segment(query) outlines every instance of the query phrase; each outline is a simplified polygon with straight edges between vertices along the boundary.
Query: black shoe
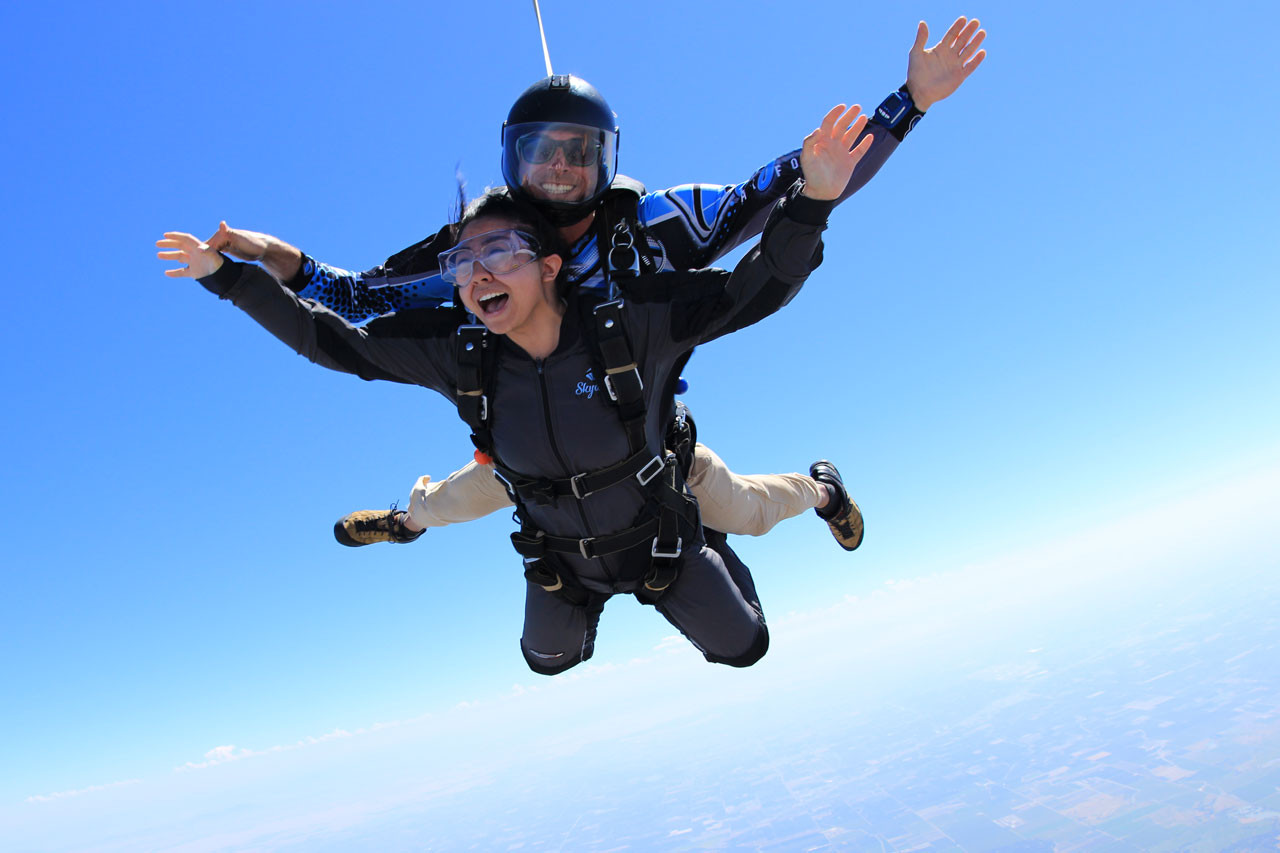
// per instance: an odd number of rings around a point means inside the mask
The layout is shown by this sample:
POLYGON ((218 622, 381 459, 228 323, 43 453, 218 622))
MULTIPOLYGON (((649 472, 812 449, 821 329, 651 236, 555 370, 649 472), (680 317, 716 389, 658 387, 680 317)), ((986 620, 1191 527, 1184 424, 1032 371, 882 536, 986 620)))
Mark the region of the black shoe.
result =
POLYGON ((810 477, 822 484, 829 487, 828 491, 838 494, 838 501, 831 501, 821 510, 815 508, 815 513, 827 523, 834 537, 843 549, 852 551, 859 547, 863 539, 863 517, 857 504, 850 498, 837 468, 828 460, 819 460, 810 466, 810 477))
POLYGON ((356 511, 341 518, 334 524, 334 536, 340 544, 351 547, 357 547, 382 542, 403 544, 415 541, 426 530, 412 531, 403 525, 408 513, 398 510, 394 504, 389 510, 376 510, 356 511))

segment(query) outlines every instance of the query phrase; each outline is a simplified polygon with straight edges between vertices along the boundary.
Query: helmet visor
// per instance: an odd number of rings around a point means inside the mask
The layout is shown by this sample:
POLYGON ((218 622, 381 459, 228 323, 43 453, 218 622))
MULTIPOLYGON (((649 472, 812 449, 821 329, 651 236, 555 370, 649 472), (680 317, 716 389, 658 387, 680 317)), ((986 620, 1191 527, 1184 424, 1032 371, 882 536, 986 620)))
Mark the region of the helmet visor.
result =
POLYGON ((616 175, 616 132, 588 126, 564 123, 534 122, 507 126, 504 131, 503 171, 508 185, 538 204, 547 204, 554 207, 570 207, 595 204, 616 175))

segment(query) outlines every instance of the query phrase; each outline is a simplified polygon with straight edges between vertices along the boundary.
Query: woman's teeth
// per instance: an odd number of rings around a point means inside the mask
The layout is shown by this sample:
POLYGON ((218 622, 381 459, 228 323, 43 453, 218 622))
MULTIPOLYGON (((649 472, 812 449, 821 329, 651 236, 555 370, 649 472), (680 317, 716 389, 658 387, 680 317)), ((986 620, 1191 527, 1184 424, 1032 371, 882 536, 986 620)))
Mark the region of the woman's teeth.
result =
POLYGON ((492 313, 500 309, 507 299, 508 295, 501 292, 493 292, 480 297, 477 301, 479 306, 485 314, 492 313))

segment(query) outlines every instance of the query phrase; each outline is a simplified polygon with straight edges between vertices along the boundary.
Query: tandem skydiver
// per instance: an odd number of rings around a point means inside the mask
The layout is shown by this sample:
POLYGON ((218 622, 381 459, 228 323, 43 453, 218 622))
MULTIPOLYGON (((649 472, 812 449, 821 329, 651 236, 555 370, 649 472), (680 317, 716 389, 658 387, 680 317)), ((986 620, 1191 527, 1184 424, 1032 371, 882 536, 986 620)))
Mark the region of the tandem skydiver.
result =
POLYGON ((712 662, 743 667, 757 662, 768 649, 768 633, 749 570, 705 544, 696 502, 686 492, 681 467, 666 447, 671 381, 692 348, 742 328, 788 303, 821 259, 821 231, 871 138, 855 143, 867 120, 857 108, 839 105, 805 139, 800 155, 805 173, 773 208, 760 241, 730 273, 723 270, 641 271, 627 278, 625 304, 598 288, 577 287, 567 278, 564 241, 536 209, 504 188, 482 196, 438 242, 442 279, 457 291, 459 306, 401 310, 358 327, 284 286, 257 265, 236 263, 187 233, 167 232, 159 243, 161 258, 186 265, 166 275, 197 278, 208 290, 238 306, 279 339, 315 363, 362 377, 422 385, 449 399, 472 429, 473 438, 510 484, 540 483, 530 496, 513 489, 521 528, 512 538, 524 560, 527 583, 522 652, 532 671, 555 675, 592 656, 597 623, 607 599, 621 592, 652 604, 712 662), (576 383, 591 373, 612 376, 615 396, 575 394, 576 383), (642 460, 646 477, 632 476, 632 460, 642 460))
MULTIPOLYGON (((702 268, 758 234, 773 205, 803 170, 795 151, 778 157, 740 185, 685 185, 654 193, 615 172, 618 133, 615 116, 598 92, 579 77, 565 76, 539 80, 517 99, 503 128, 503 173, 512 194, 534 205, 552 220, 571 249, 566 261, 572 286, 615 291, 620 280, 643 271, 702 268)), ((405 308, 435 307, 451 299, 451 290, 441 278, 437 254, 450 242, 446 228, 389 258, 382 266, 356 275, 320 263, 269 235, 228 228, 224 224, 209 244, 243 260, 257 260, 301 297, 313 299, 355 323, 405 308)), ((814 507, 844 549, 853 550, 862 540, 862 514, 847 494, 836 467, 824 459, 813 464, 809 475, 737 475, 708 448, 693 442, 687 482, 703 508, 703 522, 715 531, 760 536, 780 521, 814 507)), ((848 198, 870 179, 929 107, 952 94, 985 58, 979 22, 960 17, 934 47, 927 49, 928 27, 921 21, 909 54, 907 83, 879 106, 866 131, 871 146, 837 200, 848 198)), ((351 545, 414 541, 424 528, 472 520, 512 504, 505 487, 492 476, 491 466, 471 463, 441 483, 420 477, 407 510, 362 511, 345 516, 334 528, 339 541, 351 545)))

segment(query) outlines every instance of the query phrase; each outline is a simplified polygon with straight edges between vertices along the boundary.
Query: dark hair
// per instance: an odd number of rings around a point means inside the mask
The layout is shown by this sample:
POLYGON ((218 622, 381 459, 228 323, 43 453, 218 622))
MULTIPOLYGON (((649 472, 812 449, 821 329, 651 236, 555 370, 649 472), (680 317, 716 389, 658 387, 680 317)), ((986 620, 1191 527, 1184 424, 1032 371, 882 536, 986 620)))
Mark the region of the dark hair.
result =
POLYGON ((472 222, 485 217, 499 217, 510 221, 530 233, 538 242, 540 257, 558 255, 562 260, 562 266, 556 280, 556 292, 563 297, 567 292, 569 248, 557 229, 532 205, 512 196, 505 186, 488 189, 479 197, 466 204, 458 221, 451 226, 451 245, 456 245, 464 228, 472 222))

